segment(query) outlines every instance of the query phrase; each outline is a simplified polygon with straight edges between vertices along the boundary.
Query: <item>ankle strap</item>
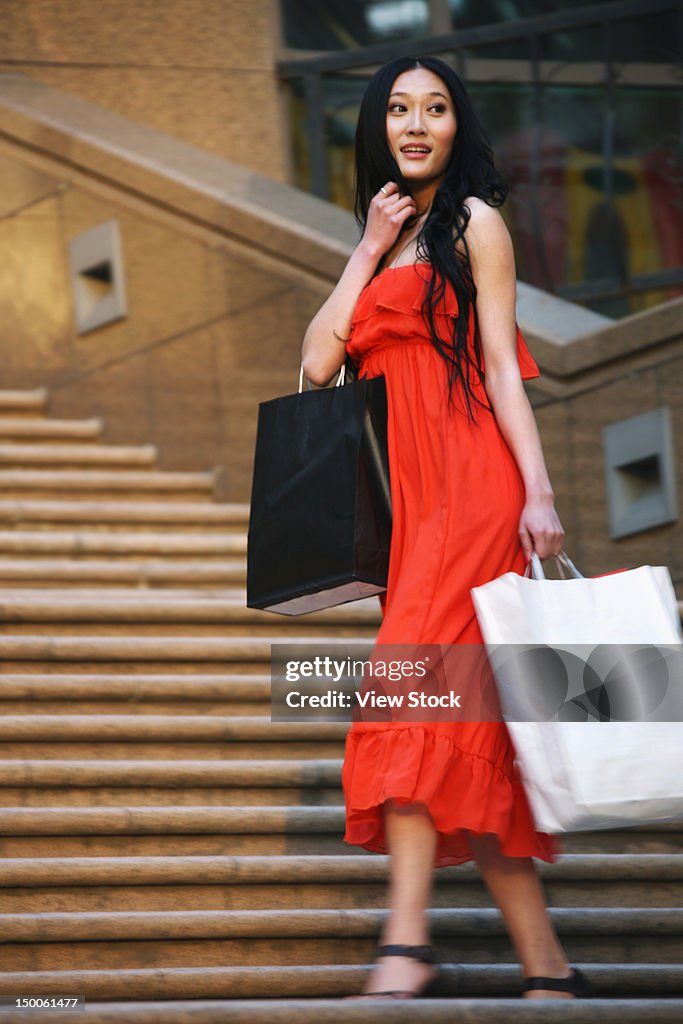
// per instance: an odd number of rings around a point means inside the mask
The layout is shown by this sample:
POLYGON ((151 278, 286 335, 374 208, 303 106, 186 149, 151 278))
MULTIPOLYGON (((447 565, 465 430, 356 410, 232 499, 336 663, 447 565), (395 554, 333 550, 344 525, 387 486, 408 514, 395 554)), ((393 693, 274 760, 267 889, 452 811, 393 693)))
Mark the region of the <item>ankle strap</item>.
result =
POLYGON ((525 979, 525 990, 539 990, 560 991, 569 992, 573 991, 574 985, 572 975, 565 979, 557 978, 551 978, 538 976, 525 979))
POLYGON ((381 957, 388 956, 402 956, 411 958, 427 964, 435 964, 437 961, 435 949, 431 945, 411 946, 398 944, 382 945, 377 949, 377 956, 381 957))
POLYGON ((541 990, 568 992, 580 998, 585 998, 592 995, 592 988, 583 972, 576 968, 572 968, 572 973, 566 978, 530 977, 525 979, 524 986, 524 991, 541 990))

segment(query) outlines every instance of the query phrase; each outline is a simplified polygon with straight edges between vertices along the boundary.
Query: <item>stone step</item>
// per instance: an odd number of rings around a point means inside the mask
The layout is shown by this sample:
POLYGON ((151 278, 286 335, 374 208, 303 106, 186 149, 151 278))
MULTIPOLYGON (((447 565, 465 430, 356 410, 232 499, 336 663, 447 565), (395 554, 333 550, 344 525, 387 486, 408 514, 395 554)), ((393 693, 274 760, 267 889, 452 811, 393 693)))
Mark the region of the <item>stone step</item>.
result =
POLYGON ((230 807, 198 806, 188 808, 172 806, 129 807, 102 807, 0 807, 0 836, 6 836, 14 834, 33 837, 44 835, 56 836, 73 835, 173 835, 192 834, 255 835, 279 832, 290 834, 302 833, 307 836, 342 832, 344 825, 344 812, 342 807, 291 806, 230 807))
POLYGON ((446 999, 395 1001, 381 1000, 375 1003, 320 999, 208 1000, 193 999, 152 1002, 91 1002, 84 1010, 52 1012, 37 1018, 36 1011, 0 1010, 0 1024, 35 1024, 36 1020, 54 1020, 56 1024, 199 1024, 360 1024, 404 1024, 408 1022, 423 1024, 452 1024, 460 1021, 475 1024, 534 1024, 559 1022, 570 1024, 679 1024, 683 1010, 683 1000, 653 998, 602 1000, 539 1002, 516 999, 446 999))
MULTIPOLYGON (((344 886, 357 883, 385 884, 388 880, 389 857, 365 854, 341 857, 312 854, 307 856, 241 857, 224 856, 110 857, 67 858, 58 856, 39 858, 3 858, 0 888, 24 887, 41 889, 70 885, 153 886, 160 885, 301 885, 335 883, 344 886)), ((540 877, 549 882, 571 882, 584 883, 588 880, 604 885, 615 882, 683 882, 683 855, 573 855, 561 855, 554 863, 538 862, 540 877)), ((435 873, 436 885, 471 884, 480 877, 472 862, 457 866, 441 868, 435 873)))
POLYGON ((259 740, 239 738, 213 740, 158 740, 152 737, 148 740, 111 740, 48 742, 31 741, 2 742, 2 757, 14 761, 31 760, 52 761, 59 760, 88 761, 98 758, 111 764, 146 757, 150 762, 167 761, 189 762, 204 761, 211 763, 226 759, 248 761, 298 760, 306 758, 336 759, 343 756, 344 738, 327 739, 313 731, 306 737, 286 741, 276 734, 259 740))
POLYGON ((311 737, 324 740, 345 738, 347 727, 344 723, 324 722, 272 722, 263 716, 212 716, 194 715, 174 716, 152 715, 66 715, 5 715, 2 724, 3 754, 6 745, 16 741, 31 741, 53 744, 66 740, 79 742, 100 741, 104 743, 114 740, 135 743, 146 740, 152 742, 164 740, 187 741, 205 740, 209 742, 238 740, 260 742, 274 739, 283 744, 311 737))
MULTIPOLYGON (((341 807, 268 805, 268 801, 258 806, 202 806, 206 794, 199 793, 194 806, 132 806, 129 800, 123 807, 108 806, 0 807, 0 857, 21 857, 52 856, 57 848, 61 856, 162 856, 183 854, 189 856, 259 855, 264 856, 319 853, 340 856, 363 853, 343 842, 344 815, 341 807)), ((269 792, 265 790, 252 790, 257 796, 269 792)))
POLYGON ((47 392, 45 388, 29 390, 0 390, 0 415, 10 414, 14 416, 20 415, 33 416, 43 416, 47 401, 47 392))
MULTIPOLYGON (((32 975, 37 985, 31 991, 83 992, 90 998, 141 998, 152 999, 191 998, 199 990, 207 997, 222 998, 296 997, 340 997, 361 991, 364 982, 371 969, 370 965, 323 965, 273 968, 250 967, 180 968, 171 971, 142 969, 127 971, 48 972, 32 975)), ((683 965, 582 963, 576 965, 589 974, 597 997, 605 999, 620 996, 672 997, 683 993, 683 965)), ((517 964, 444 964, 440 965, 439 996, 477 995, 483 991, 499 997, 515 997, 521 990, 521 971, 517 964)), ((2 974, 0 990, 9 992, 26 991, 27 974, 2 974)))
MULTIPOLYGON (((209 910, 328 909, 381 908, 385 907, 389 858, 365 855, 187 856, 116 856, 68 857, 59 855, 59 840, 55 840, 54 856, 40 858, 3 858, 0 882, 0 913, 38 913, 106 911, 167 911, 186 907, 209 910)), ((567 855, 551 865, 539 865, 550 907, 623 907, 654 908, 680 905, 683 892, 683 856, 567 855)), ((431 907, 491 908, 491 898, 473 864, 437 871, 431 907)))
POLYGON ((114 714, 110 715, 7 715, 3 720, 2 756, 6 759, 112 759, 188 760, 241 759, 285 759, 311 757, 333 758, 342 756, 347 727, 343 723, 321 722, 272 722, 264 716, 179 716, 114 714))
POLYGON ((193 472, 113 469, 105 470, 34 469, 30 470, 0 469, 0 491, 5 499, 31 497, 53 497, 65 494, 87 495, 110 500, 121 498, 126 500, 143 498, 153 495, 165 496, 196 501, 211 501, 214 484, 214 472, 193 472))
POLYGON ((38 440, 42 443, 58 443, 66 441, 94 442, 100 440, 102 431, 102 421, 97 419, 68 420, 45 418, 33 418, 4 415, 0 414, 0 442, 20 440, 38 440))
MULTIPOLYGON (((106 698, 90 700, 48 699, 40 695, 23 701, 13 701, 4 694, 0 701, 0 714, 37 716, 44 715, 104 715, 114 717, 122 714, 138 716, 147 715, 181 718, 189 714, 200 714, 204 716, 230 716, 235 715, 271 719, 270 685, 269 681, 262 697, 259 691, 240 688, 236 694, 230 694, 215 700, 208 696, 203 696, 199 688, 195 691, 192 684, 186 685, 184 693, 176 699, 165 699, 162 694, 159 700, 132 700, 128 703, 120 704, 114 697, 108 702, 106 698)), ((202 679, 188 675, 188 679, 202 679)), ((3 678, 0 687, 5 684, 3 678)))
MULTIPOLYGON (((146 1000, 195 999, 199 991, 205 999, 304 998, 338 998, 361 991, 372 966, 364 964, 275 967, 205 967, 164 969, 97 970, 37 972, 0 972, 0 994, 33 993, 81 993, 89 1000, 110 999, 146 1000)), ((599 999, 627 997, 673 998, 683 995, 683 964, 632 963, 576 963, 588 975, 599 999)), ((438 991, 440 997, 476 996, 483 992, 499 998, 513 998, 520 994, 522 974, 516 963, 482 964, 442 963, 438 991)), ((421 1008, 431 1005, 432 999, 417 1004, 421 1008)), ((450 1016, 450 1024, 458 1018, 450 1016)))
MULTIPOLYGON (((120 785, 120 777, 110 784, 104 779, 91 784, 86 777, 81 786, 76 776, 66 783, 60 778, 51 785, 47 777, 37 787, 26 781, 0 786, 0 808, 77 808, 106 806, 112 808, 157 807, 171 803, 176 807, 192 809, 206 805, 217 807, 256 807, 293 806, 301 803, 313 806, 342 806, 343 797, 339 783, 327 787, 315 782, 305 784, 293 777, 290 784, 278 777, 272 784, 262 778, 256 786, 252 777, 242 775, 234 779, 204 783, 199 777, 196 781, 184 778, 177 782, 153 776, 152 782, 146 782, 142 770, 137 780, 129 778, 127 785, 120 785)), ((202 849, 187 852, 198 854, 206 852, 202 849)), ((340 852, 336 846, 331 852, 340 852)), ((246 852, 251 852, 247 844, 246 852)))
MULTIPOLYGON (((122 834, 86 835, 59 835, 58 839, 50 835, 0 835, 0 856, 27 858, 53 856, 57 850, 63 857, 131 856, 135 857, 192 856, 248 856, 309 855, 313 849, 317 855, 341 857, 359 855, 359 849, 343 842, 343 826, 341 831, 333 833, 295 832, 250 833, 237 831, 228 835, 218 832, 180 834, 159 829, 157 834, 126 835, 122 834)), ((226 804, 221 807, 215 806, 212 810, 227 814, 236 808, 226 804)), ((256 814, 262 807, 255 801, 247 810, 256 814)), ((72 810, 98 810, 94 804, 89 808, 59 808, 66 812, 72 810)), ((58 808, 25 807, 22 810, 51 811, 58 808)), ((127 802, 123 808, 111 807, 107 809, 126 811, 130 808, 127 802)), ((272 811, 273 807, 266 800, 265 812, 272 811)), ((131 810, 138 812, 146 809, 137 807, 131 810)), ((264 791, 252 791, 260 796, 264 791)), ((5 811, 0 806, 0 816, 5 811)))
POLYGON ((0 583, 3 587, 24 588, 29 585, 46 588, 79 587, 98 584, 104 589, 136 586, 140 588, 168 588, 187 587, 207 589, 233 584, 240 584, 243 590, 246 578, 246 558, 240 558, 205 561, 157 559, 115 561, 111 560, 41 559, 0 559, 0 583))
POLYGON ((0 555, 39 556, 52 556, 57 555, 75 557, 80 559, 105 555, 109 558, 125 558, 143 554, 161 557, 191 557, 242 556, 246 555, 247 535, 238 532, 203 534, 193 532, 171 533, 139 532, 68 531, 55 529, 50 531, 0 530, 0 555))
MULTIPOLYGON (((0 914, 3 971, 130 967, 145 966, 251 966, 366 962, 372 957, 387 911, 370 909, 317 910, 263 910, 255 911, 205 910, 27 913, 0 914)), ((619 908, 602 907, 550 908, 550 914, 572 963, 578 959, 631 963, 680 963, 683 958, 683 910, 668 908, 619 908)), ((484 963, 513 959, 512 949, 500 912, 486 907, 461 909, 430 909, 428 918, 436 946, 445 961, 484 963)))
MULTIPOLYGON (((146 621, 143 611, 129 621, 123 616, 114 617, 111 621, 36 620, 0 622, 0 634, 20 640, 23 636, 35 638, 98 638, 102 641, 119 638, 123 640, 164 639, 173 640, 215 638, 244 640, 265 637, 273 639, 273 614, 247 609, 243 602, 236 601, 229 604, 227 616, 222 620, 211 617, 203 619, 202 610, 198 608, 190 621, 181 618, 175 621, 173 608, 166 609, 160 601, 157 611, 151 611, 151 621, 146 621)), ((368 654, 377 632, 377 624, 374 619, 364 623, 358 614, 350 607, 341 611, 330 609, 295 618, 291 623, 287 622, 287 634, 278 636, 274 643, 296 643, 300 636, 317 641, 319 651, 321 644, 326 644, 332 627, 337 639, 350 638, 354 642, 365 641, 368 654)), ((279 627, 282 620, 275 620, 275 628, 279 627)))
POLYGON ((340 787, 341 761, 337 758, 332 759, 292 756, 294 751, 290 749, 290 757, 264 760, 216 758, 212 759, 113 759, 104 761, 100 758, 0 760, 0 808, 121 807, 155 807, 173 805, 177 807, 218 806, 290 806, 300 803, 312 805, 338 805, 343 801, 340 787))
MULTIPOLYGON (((17 621, 35 612, 36 618, 54 615, 56 622, 67 618, 96 617, 97 613, 86 611, 96 602, 100 603, 106 614, 114 614, 113 610, 126 608, 132 614, 138 611, 148 614, 150 609, 159 603, 191 617, 193 602, 198 601, 203 610, 229 602, 246 608, 246 591, 243 586, 214 588, 210 593, 192 588, 176 589, 170 594, 161 594, 138 587, 120 588, 111 593, 99 587, 67 588, 63 593, 56 587, 47 592, 42 588, 15 588, 2 599, 8 615, 17 611, 17 621)), ((289 626, 292 618, 305 619, 328 612, 345 617, 356 611, 361 619, 367 619, 379 604, 376 595, 342 604, 318 612, 294 617, 277 615, 257 609, 247 609, 251 613, 268 616, 268 621, 289 626)), ((329 638, 334 643, 335 636, 329 638)))
POLYGON ((107 468, 123 467, 129 469, 137 467, 148 469, 155 465, 157 458, 157 448, 151 445, 127 446, 93 444, 43 443, 0 443, 0 468, 15 467, 20 470, 30 467, 52 467, 76 469, 101 466, 107 468))
POLYGON ((274 627, 285 626, 290 637, 317 631, 326 641, 332 628, 337 638, 354 633, 365 638, 366 643, 374 638, 381 620, 380 606, 376 597, 347 603, 291 619, 246 607, 246 591, 236 588, 228 592, 215 589, 210 592, 167 593, 163 595, 136 590, 109 594, 93 591, 28 590, 15 588, 0 600, 0 620, 13 635, 105 636, 134 634, 138 636, 171 635, 175 637, 197 635, 221 637, 271 635, 274 627))
POLYGON ((341 774, 341 761, 337 759, 297 760, 272 760, 262 764, 243 760, 224 760, 217 762, 202 760, 119 760, 111 761, 89 760, 20 760, 2 759, 0 763, 0 797, 3 788, 22 787, 45 790, 92 787, 117 788, 158 787, 162 789, 191 788, 197 790, 211 789, 215 787, 292 788, 339 787, 341 774))
POLYGON ((239 714, 261 714, 270 716, 270 675, 183 675, 169 674, 128 676, 124 675, 98 674, 82 675, 65 673, 60 675, 30 674, 3 674, 0 689, 0 711, 4 714, 121 714, 165 714, 186 715, 189 709, 200 710, 202 715, 239 714))
MULTIPOLYGON (((345 820, 343 806, 287 806, 277 799, 270 807, 264 799, 256 809, 253 805, 253 795, 267 795, 267 789, 252 790, 250 806, 207 806, 208 792, 197 789, 195 806, 171 806, 167 803, 136 805, 125 789, 117 791, 123 806, 0 806, 0 855, 10 857, 52 855, 56 836, 63 856, 158 856, 182 854, 190 856, 237 855, 243 852, 264 856, 314 852, 331 855, 362 854, 362 850, 342 842, 345 820)), ((561 836, 560 847, 569 854, 683 854, 683 826, 661 825, 561 836)), ((281 789, 271 791, 275 797, 289 791, 281 789)), ((45 790, 34 790, 35 795, 45 798, 45 790)), ((179 803, 176 791, 172 800, 179 803)), ((337 792, 337 804, 342 796, 337 792)))
MULTIPOLYGON (((292 632, 284 631, 256 637, 235 636, 225 637, 69 636, 0 635, 0 661, 5 663, 6 670, 11 674, 15 671, 12 663, 32 662, 41 665, 65 662, 154 663, 179 663, 231 663, 236 666, 245 663, 260 666, 260 672, 270 667, 271 644, 291 642, 292 632)), ((331 654, 341 645, 343 649, 350 643, 367 641, 367 637, 357 636, 335 638, 325 640, 331 654)), ((296 635, 297 644, 320 643, 320 635, 296 635)))
POLYGON ((247 532, 250 506, 244 503, 203 503, 175 501, 171 502, 137 501, 47 500, 11 500, 0 500, 0 522, 4 528, 60 527, 66 524, 109 532, 116 530, 151 530, 156 533, 161 530, 182 528, 183 532, 223 532, 235 530, 247 532))

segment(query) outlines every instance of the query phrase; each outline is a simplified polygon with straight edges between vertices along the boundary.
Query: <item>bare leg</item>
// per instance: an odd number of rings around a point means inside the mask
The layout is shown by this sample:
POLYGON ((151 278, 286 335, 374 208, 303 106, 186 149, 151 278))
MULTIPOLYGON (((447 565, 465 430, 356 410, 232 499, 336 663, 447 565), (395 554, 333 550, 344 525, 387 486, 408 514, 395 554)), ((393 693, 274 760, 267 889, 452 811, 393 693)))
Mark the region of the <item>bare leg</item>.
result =
MULTIPOLYGON (((543 890, 532 859, 505 857, 501 852, 497 838, 491 835, 477 836, 469 834, 468 839, 484 880, 499 907, 526 976, 568 977, 571 971, 546 906, 543 890)), ((568 993, 540 990, 526 993, 526 998, 574 998, 568 993)))
MULTIPOLYGON (((387 842, 390 853, 389 914, 379 944, 427 945, 429 940, 426 912, 429 903, 437 836, 432 821, 424 806, 415 804, 398 804, 390 800, 384 807, 387 842)), ((364 991, 371 992, 394 990, 419 990, 434 976, 434 966, 398 956, 379 958, 364 991)))

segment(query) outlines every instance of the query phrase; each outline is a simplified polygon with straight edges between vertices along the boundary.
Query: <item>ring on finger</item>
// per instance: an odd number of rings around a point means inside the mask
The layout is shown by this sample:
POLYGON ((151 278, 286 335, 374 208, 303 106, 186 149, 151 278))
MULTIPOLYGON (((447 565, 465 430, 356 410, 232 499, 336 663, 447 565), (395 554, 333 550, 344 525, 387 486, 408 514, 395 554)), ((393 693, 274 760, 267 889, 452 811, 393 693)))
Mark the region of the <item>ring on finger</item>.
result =
POLYGON ((384 186, 382 186, 381 185, 380 190, 384 196, 387 196, 388 194, 384 186))

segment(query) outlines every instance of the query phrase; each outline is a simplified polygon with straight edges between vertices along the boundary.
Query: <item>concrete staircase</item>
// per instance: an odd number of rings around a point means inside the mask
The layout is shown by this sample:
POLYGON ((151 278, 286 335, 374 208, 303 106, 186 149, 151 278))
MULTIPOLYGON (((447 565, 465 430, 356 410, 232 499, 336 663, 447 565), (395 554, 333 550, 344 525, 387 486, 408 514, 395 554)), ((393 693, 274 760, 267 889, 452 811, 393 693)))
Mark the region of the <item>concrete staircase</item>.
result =
POLYGON ((402 1003, 353 1003, 338 998, 361 989, 384 913, 387 860, 344 846, 340 780, 343 725, 269 722, 269 644, 276 639, 375 636, 380 612, 374 599, 292 620, 246 609, 244 591, 247 506, 213 502, 211 473, 160 472, 153 448, 102 445, 99 422, 47 419, 45 392, 0 392, 0 970, 0 1022, 253 1022, 524 1022, 528 1021, 673 1023, 683 1018, 683 828, 663 827, 571 837, 558 864, 541 868, 552 911, 573 962, 586 966, 600 998, 594 1001, 542 1004, 517 999, 521 977, 501 921, 471 865, 438 872, 432 913, 435 939, 445 964, 440 998, 402 1003), (8 996, 86 996, 86 1011, 13 1009, 8 996))

